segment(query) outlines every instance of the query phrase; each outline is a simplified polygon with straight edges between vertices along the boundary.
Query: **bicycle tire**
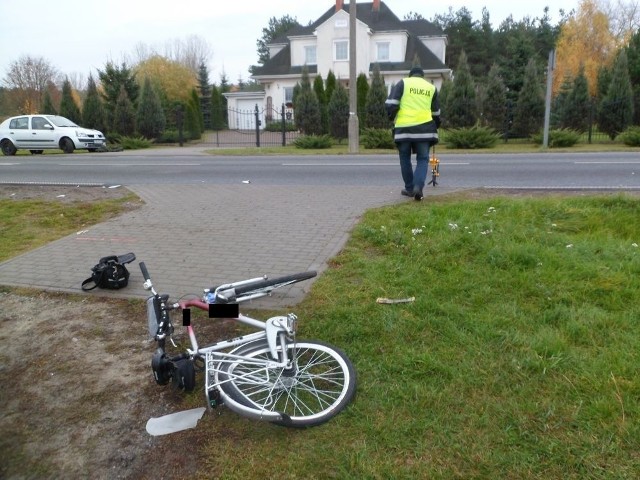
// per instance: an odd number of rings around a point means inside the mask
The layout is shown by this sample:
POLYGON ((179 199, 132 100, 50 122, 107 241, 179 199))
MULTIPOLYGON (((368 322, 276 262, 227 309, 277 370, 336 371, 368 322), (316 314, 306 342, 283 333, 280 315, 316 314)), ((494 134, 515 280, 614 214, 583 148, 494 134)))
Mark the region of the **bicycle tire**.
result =
POLYGON ((263 280, 247 285, 235 288, 235 292, 237 296, 249 295, 254 293, 258 293, 262 290, 269 288, 272 290, 315 277, 318 273, 314 271, 307 271, 276 278, 263 280))
MULTIPOLYGON (((356 391, 356 373, 353 364, 343 351, 324 342, 313 340, 302 340, 287 344, 287 350, 296 349, 296 360, 294 369, 287 371, 283 368, 267 368, 259 365, 243 364, 242 360, 227 362, 222 362, 217 379, 222 390, 235 401, 258 412, 268 411, 282 413, 284 419, 271 422, 283 426, 301 428, 319 425, 328 421, 342 411, 352 400, 356 391)), ((236 349, 231 353, 236 355, 266 360, 271 359, 269 347, 266 340, 249 343, 236 349)))

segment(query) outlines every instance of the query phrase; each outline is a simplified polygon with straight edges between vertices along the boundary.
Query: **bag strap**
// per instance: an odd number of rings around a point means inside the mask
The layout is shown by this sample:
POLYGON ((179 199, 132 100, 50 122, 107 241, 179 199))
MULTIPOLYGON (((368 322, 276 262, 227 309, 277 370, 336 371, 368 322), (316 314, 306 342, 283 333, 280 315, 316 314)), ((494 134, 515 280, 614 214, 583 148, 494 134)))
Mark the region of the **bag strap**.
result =
POLYGON ((107 273, 107 268, 102 268, 99 272, 99 277, 96 281, 95 274, 83 281, 81 287, 83 291, 87 291, 92 290, 100 286, 104 283, 104 278, 107 273), (91 284, 89 283, 94 282, 94 286, 88 287, 85 285, 91 284))
POLYGON ((87 287, 87 285, 94 281, 93 277, 90 277, 85 280, 82 283, 81 287, 83 291, 89 291, 94 289, 98 287, 97 283, 94 282, 94 285, 91 287, 87 287))

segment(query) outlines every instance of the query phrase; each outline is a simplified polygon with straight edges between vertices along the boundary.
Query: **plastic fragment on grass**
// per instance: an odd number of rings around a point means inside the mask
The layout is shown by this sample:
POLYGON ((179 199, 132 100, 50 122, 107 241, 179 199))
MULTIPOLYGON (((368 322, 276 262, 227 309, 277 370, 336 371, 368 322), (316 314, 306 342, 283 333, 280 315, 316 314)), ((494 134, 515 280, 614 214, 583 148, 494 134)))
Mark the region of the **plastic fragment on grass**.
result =
POLYGON ((411 303, 415 301, 415 297, 411 297, 398 299, 392 299, 380 297, 376 299, 376 303, 381 304, 392 304, 407 303, 411 303))
POLYGON ((200 407, 163 416, 149 419, 146 425, 146 430, 150 435, 157 436, 176 432, 196 427, 198 422, 201 418, 205 411, 205 407, 200 407))

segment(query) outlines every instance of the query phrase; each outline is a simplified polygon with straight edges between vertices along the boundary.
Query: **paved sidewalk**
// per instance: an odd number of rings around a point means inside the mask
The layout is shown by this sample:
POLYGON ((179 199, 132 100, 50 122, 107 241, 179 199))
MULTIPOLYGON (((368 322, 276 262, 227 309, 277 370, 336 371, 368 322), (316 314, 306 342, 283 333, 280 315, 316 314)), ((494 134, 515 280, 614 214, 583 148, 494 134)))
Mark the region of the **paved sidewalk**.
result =
MULTIPOLYGON (((101 256, 134 252, 138 258, 129 268, 131 275, 128 287, 120 291, 94 290, 89 294, 119 297, 147 297, 147 293, 142 287, 143 279, 137 264, 145 261, 157 290, 171 294, 173 299, 189 293, 200 295, 204 287, 266 275, 272 277, 309 270, 324 271, 329 259, 338 253, 345 243, 352 228, 364 211, 370 208, 409 200, 384 187, 318 187, 262 186, 243 184, 239 185, 138 185, 128 187, 146 202, 145 207, 92 227, 84 233, 74 234, 0 264, 0 284, 79 293, 82 281, 89 276, 91 268, 101 256)), ((300 301, 313 281, 305 281, 295 285, 282 294, 254 301, 251 306, 262 307, 292 305, 300 301)), ((427 203, 430 195, 446 193, 452 189, 439 188, 425 191, 427 203)))

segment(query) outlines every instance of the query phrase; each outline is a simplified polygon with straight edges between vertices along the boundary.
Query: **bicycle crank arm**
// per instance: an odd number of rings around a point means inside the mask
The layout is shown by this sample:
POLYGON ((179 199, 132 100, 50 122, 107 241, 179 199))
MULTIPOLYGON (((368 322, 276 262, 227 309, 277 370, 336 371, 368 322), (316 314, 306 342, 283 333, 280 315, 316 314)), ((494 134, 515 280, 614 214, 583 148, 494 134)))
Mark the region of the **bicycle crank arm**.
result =
POLYGON ((272 422, 275 421, 282 421, 287 422, 290 420, 288 415, 279 412, 275 412, 264 410, 260 410, 248 407, 235 401, 221 389, 218 389, 219 393, 224 405, 226 405, 229 409, 242 416, 255 420, 272 422))

